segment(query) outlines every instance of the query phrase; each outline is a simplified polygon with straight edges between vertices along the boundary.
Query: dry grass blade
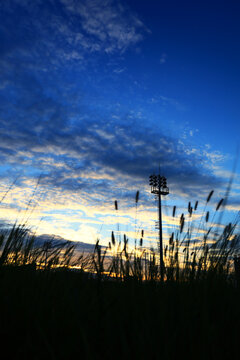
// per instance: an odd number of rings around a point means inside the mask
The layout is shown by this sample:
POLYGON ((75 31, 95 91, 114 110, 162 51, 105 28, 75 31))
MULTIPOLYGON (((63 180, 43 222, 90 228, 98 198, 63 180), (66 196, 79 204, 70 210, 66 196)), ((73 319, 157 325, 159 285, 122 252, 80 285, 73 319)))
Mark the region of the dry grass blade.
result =
POLYGON ((9 187, 5 192, 4 194, 0 200, 0 204, 3 202, 6 197, 13 187, 17 181, 19 177, 17 177, 12 183, 9 187))

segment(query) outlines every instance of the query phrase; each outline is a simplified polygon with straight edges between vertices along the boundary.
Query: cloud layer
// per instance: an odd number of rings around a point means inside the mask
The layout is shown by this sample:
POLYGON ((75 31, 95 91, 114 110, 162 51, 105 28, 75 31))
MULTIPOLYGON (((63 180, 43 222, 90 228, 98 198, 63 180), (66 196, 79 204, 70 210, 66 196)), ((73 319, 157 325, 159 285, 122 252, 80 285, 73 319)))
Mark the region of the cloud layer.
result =
POLYGON ((83 80, 89 72, 66 66, 65 61, 77 60, 82 66, 82 59, 86 59, 83 66, 91 66, 86 64, 93 59, 92 52, 110 53, 114 52, 123 53, 129 47, 141 41, 146 28, 139 18, 119 3, 109 0, 101 1, 97 0, 85 1, 63 0, 59 1, 35 2, 14 0, 1 3, 3 21, 1 26, 3 42, 1 66, 5 71, 1 73, 3 87, 0 93, 0 137, 1 141, 0 154, 2 164, 11 165, 10 171, 21 172, 24 167, 27 176, 42 173, 42 181, 50 186, 54 186, 65 191, 77 190, 86 191, 104 196, 108 193, 109 187, 117 187, 117 183, 125 184, 126 189, 129 183, 143 184, 147 182, 148 175, 158 169, 159 164, 177 193, 198 193, 201 186, 217 187, 218 181, 205 166, 206 156, 202 156, 200 152, 193 152, 188 146, 160 131, 159 126, 153 129, 146 125, 147 120, 121 110, 114 110, 113 104, 108 108, 102 108, 99 95, 91 96, 92 103, 88 103, 88 94, 93 90, 91 86, 92 78, 83 80), (73 76, 79 76, 82 86, 73 76), (75 56, 70 56, 74 50, 75 56))
MULTIPOLYGON (((103 206, 109 204, 115 198, 120 198, 127 204, 130 195, 140 188, 142 198, 148 210, 148 175, 158 170, 160 164, 162 172, 167 176, 172 194, 183 196, 205 196, 205 192, 220 185, 222 180, 216 178, 212 170, 217 159, 208 152, 194 149, 189 145, 161 130, 161 123, 152 128, 148 124, 148 119, 135 111, 124 108, 121 94, 113 101, 111 96, 117 83, 105 84, 109 89, 109 98, 105 99, 98 84, 102 83, 102 92, 105 92, 104 73, 109 79, 109 63, 118 64, 112 72, 116 76, 120 76, 127 70, 120 61, 130 49, 135 50, 150 32, 141 19, 117 1, 105 0, 91 0, 79 1, 73 0, 49 1, 7 0, 0 4, 1 15, 0 30, 0 40, 2 45, 0 51, 0 81, 0 178, 6 182, 19 176, 18 181, 19 189, 32 188, 32 180, 41 175, 41 184, 50 202, 54 199, 53 193, 57 194, 59 203, 67 201, 77 194, 82 205, 82 211, 87 213, 87 206, 95 206, 103 212, 103 206)), ((179 109, 180 105, 176 100, 158 95, 157 100, 179 109)), ((24 196, 20 193, 15 195, 15 205, 24 200, 24 196)), ((63 218, 58 221, 55 213, 55 218, 48 221, 56 221, 55 232, 63 218)))

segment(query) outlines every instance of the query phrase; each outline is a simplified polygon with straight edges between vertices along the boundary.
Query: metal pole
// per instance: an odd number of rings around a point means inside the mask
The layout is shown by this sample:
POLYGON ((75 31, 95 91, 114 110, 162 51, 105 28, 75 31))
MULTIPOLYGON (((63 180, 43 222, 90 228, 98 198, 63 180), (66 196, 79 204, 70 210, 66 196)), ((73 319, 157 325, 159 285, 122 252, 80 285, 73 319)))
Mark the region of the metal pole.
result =
POLYGON ((164 270, 163 253, 163 249, 162 232, 162 221, 161 204, 161 180, 160 175, 158 175, 159 179, 159 185, 158 198, 159 202, 158 206, 159 214, 159 243, 160 261, 160 271, 161 281, 165 280, 164 279, 164 270))
POLYGON ((151 187, 151 193, 158 195, 158 219, 159 239, 159 245, 160 265, 160 273, 161 281, 165 280, 164 279, 164 274, 165 270, 163 258, 163 243, 162 226, 162 222, 161 201, 161 195, 167 195, 169 194, 169 190, 167 186, 167 181, 165 177, 160 175, 160 171, 159 174, 155 175, 153 174, 149 176, 149 183, 151 187))

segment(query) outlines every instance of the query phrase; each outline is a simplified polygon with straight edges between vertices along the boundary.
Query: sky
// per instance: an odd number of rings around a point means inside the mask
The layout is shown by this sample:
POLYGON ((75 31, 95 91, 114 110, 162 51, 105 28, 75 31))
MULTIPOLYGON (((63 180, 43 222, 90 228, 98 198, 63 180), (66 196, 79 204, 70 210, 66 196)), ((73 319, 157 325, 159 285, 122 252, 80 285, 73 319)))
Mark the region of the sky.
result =
MULTIPOLYGON (((210 190, 214 190, 211 212, 224 194, 236 160, 239 145, 240 51, 239 42, 240 28, 239 17, 240 5, 235 1, 149 1, 81 0, 5 0, 0 2, 0 192, 1 201, 0 208, 1 225, 25 221, 37 235, 52 234, 70 240, 93 243, 99 238, 104 245, 108 243, 112 230, 127 233, 130 239, 138 238, 141 228, 146 231, 145 246, 156 246, 154 223, 157 217, 156 203, 148 185, 148 175, 159 172, 167 177, 170 193, 163 203, 165 238, 174 224, 171 214, 173 205, 177 205, 178 216, 186 208, 189 201, 198 201, 202 207, 210 190), (135 204, 135 191, 140 191, 139 204, 135 204), (118 212, 114 207, 114 200, 118 200, 118 212)), ((231 193, 226 206, 228 221, 240 208, 240 187, 239 166, 237 162, 231 193)))

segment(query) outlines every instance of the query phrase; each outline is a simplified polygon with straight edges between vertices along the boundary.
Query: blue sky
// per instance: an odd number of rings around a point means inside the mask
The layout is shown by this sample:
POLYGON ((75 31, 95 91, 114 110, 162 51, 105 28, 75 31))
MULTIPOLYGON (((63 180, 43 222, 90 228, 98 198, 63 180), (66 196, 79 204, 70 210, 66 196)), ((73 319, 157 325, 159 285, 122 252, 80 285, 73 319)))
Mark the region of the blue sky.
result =
MULTIPOLYGON (((210 190, 215 189, 215 203, 223 196, 239 145, 240 113, 238 102, 240 93, 239 3, 232 1, 180 1, 48 0, 5 0, 0 3, 0 147, 0 161, 1 192, 3 196, 13 180, 18 179, 1 205, 2 221, 27 220, 40 234, 51 233, 79 241, 94 242, 97 236, 101 236, 104 243, 118 222, 130 237, 134 232, 136 214, 134 200, 135 192, 140 189, 140 199, 138 217, 139 225, 150 230, 154 214, 154 203, 148 189, 148 176, 161 165, 162 172, 167 176, 171 193, 166 204, 184 206, 190 201, 205 199, 210 190), (119 199, 120 208, 118 216, 114 213, 113 201, 119 199), (37 179, 41 174, 39 185, 35 190, 37 179)), ((240 199, 239 166, 238 166, 229 207, 231 211, 239 210, 240 199)), ((165 212, 166 225, 170 220, 165 212)))

